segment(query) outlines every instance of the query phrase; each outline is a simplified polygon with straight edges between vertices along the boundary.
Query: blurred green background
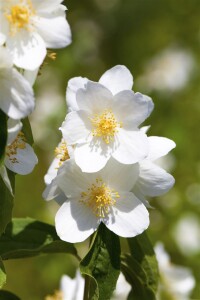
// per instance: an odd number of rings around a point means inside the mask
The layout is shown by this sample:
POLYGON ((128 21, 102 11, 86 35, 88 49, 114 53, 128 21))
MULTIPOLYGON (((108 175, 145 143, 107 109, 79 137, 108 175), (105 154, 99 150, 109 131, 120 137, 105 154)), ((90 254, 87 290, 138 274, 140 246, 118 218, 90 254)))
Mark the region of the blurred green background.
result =
MULTIPOLYGON (((68 8, 67 17, 72 29, 73 43, 66 49, 57 51, 57 61, 50 61, 44 66, 35 86, 37 106, 36 110, 31 117, 31 121, 35 142, 35 150, 39 159, 39 163, 32 174, 24 177, 17 176, 16 185, 16 196, 14 212, 15 217, 32 217, 53 224, 55 214, 58 208, 56 204, 52 202, 46 203, 42 198, 42 193, 45 187, 43 178, 53 157, 55 148, 61 137, 58 129, 64 119, 66 112, 65 92, 68 80, 75 76, 83 76, 95 81, 108 69, 118 64, 124 64, 129 68, 134 77, 134 91, 139 91, 153 97, 155 108, 152 114, 145 124, 152 124, 148 134, 168 137, 176 141, 177 147, 163 163, 175 177, 176 183, 173 189, 164 196, 151 200, 151 205, 157 209, 150 210, 151 224, 147 233, 154 245, 158 240, 163 242, 174 263, 191 268, 197 283, 192 295, 192 299, 200 299, 200 149, 199 127, 200 117, 200 0, 96 0, 74 1, 64 1, 68 8)), ((24 300, 43 300, 46 295, 51 293, 59 287, 59 281, 62 274, 74 275, 77 263, 72 256, 60 255, 41 256, 31 259, 10 261, 5 264, 8 275, 7 284, 5 288, 17 294, 24 300)), ((87 243, 78 245, 81 255, 85 254, 87 243)))

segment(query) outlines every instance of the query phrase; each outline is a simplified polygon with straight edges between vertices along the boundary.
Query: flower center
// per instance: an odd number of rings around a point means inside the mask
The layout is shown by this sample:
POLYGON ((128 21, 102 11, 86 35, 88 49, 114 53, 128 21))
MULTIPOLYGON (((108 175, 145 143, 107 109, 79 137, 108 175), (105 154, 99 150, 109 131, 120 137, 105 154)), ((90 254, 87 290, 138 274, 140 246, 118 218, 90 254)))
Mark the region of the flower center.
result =
POLYGON ((68 151, 67 146, 65 141, 62 141, 60 145, 57 148, 56 146, 55 153, 56 156, 59 160, 59 168, 66 160, 70 159, 70 157, 68 151))
POLYGON ((87 192, 82 192, 81 195, 81 199, 80 201, 92 209, 93 213, 98 217, 103 218, 110 212, 110 207, 115 205, 116 201, 116 199, 120 197, 119 193, 114 190, 110 189, 101 179, 96 179, 96 183, 91 186, 92 187, 88 188, 87 192))
POLYGON ((6 7, 5 11, 5 15, 10 24, 10 33, 13 35, 17 33, 20 29, 23 29, 30 30, 30 23, 31 23, 30 19, 31 17, 34 13, 32 6, 32 4, 30 0, 26 0, 25 2, 22 0, 20 4, 15 5, 7 7, 6 7))
POLYGON ((18 163, 18 161, 16 157, 18 149, 25 149, 26 147, 25 137, 23 133, 21 132, 20 131, 16 138, 11 144, 7 146, 6 151, 6 155, 11 162, 14 163, 18 163))
POLYGON ((120 130, 118 129, 122 127, 122 122, 118 122, 115 117, 115 116, 112 111, 113 110, 107 109, 101 115, 95 114, 94 117, 90 119, 92 123, 92 124, 95 128, 92 131, 93 136, 97 137, 101 137, 106 144, 108 144, 115 139, 114 138, 115 134, 120 130))

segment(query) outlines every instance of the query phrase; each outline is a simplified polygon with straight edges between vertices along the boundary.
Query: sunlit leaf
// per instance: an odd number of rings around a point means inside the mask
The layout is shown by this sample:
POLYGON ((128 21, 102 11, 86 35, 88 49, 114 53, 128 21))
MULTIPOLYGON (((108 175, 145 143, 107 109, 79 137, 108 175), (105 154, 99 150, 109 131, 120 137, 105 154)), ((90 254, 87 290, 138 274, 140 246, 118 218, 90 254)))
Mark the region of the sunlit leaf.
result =
POLYGON ((0 241, 0 254, 3 260, 21 258, 37 256, 37 255, 45 253, 68 253, 78 257, 76 249, 73 245, 60 240, 56 233, 54 226, 41 222, 28 218, 24 219, 13 219, 11 223, 7 227, 5 233, 1 236, 0 241))
POLYGON ((96 300, 96 299, 103 300, 110 299, 111 296, 115 288, 118 277, 120 273, 120 246, 119 237, 112 232, 107 229, 103 223, 99 227, 93 243, 88 253, 82 261, 80 265, 80 269, 82 274, 87 274, 91 278, 91 287, 89 297, 89 299, 96 300), (93 284, 95 280, 96 286, 93 284))
POLYGON ((2 259, 0 257, 0 287, 1 289, 6 282, 6 273, 3 263, 2 259))

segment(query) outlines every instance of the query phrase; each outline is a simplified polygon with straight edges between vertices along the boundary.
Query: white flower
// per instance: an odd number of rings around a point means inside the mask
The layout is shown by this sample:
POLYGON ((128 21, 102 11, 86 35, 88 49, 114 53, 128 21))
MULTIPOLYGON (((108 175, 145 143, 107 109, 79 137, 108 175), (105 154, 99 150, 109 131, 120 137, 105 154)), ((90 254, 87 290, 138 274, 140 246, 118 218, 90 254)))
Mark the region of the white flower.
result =
POLYGON ((194 69, 195 63, 194 58, 191 53, 183 49, 167 48, 162 52, 157 55, 152 59, 150 61, 147 65, 145 70, 144 75, 139 78, 139 82, 150 90, 165 91, 175 91, 179 90, 185 86, 190 78, 191 74, 194 69))
POLYGON ((0 47, 0 91, 1 89, 0 98, 0 109, 12 119, 20 119, 25 117, 33 111, 34 107, 34 98, 33 91, 29 83, 12 65, 12 61, 7 50, 3 47, 0 47))
MULTIPOLYGON (((75 278, 73 278, 73 279, 66 275, 63 275, 61 279, 60 287, 60 291, 56 292, 54 296, 48 296, 44 299, 47 300, 79 300, 83 299, 85 282, 84 278, 81 275, 79 271, 77 271, 76 274, 75 278)), ((131 288, 131 287, 127 282, 124 276, 121 272, 120 274, 117 283, 116 288, 111 299, 112 300, 126 300, 131 288)))
POLYGON ((180 251, 186 256, 191 256, 198 255, 200 252, 200 222, 198 214, 196 214, 189 212, 191 213, 186 213, 178 220, 173 229, 173 235, 177 245, 178 246, 180 251))
POLYGON ((67 146, 64 140, 61 140, 61 141, 58 145, 55 150, 55 154, 56 156, 50 166, 44 178, 45 182, 47 186, 43 193, 43 198, 48 201, 54 199, 55 199, 57 203, 61 205, 65 200, 66 202, 66 197, 60 188, 57 183, 57 176, 58 170, 63 164, 66 161, 73 158, 73 147, 69 146, 67 146))
MULTIPOLYGON (((139 177, 133 189, 133 191, 138 198, 145 203, 145 205, 149 206, 148 202, 146 201, 146 197, 153 197, 162 195, 169 191, 169 190, 174 184, 174 177, 168 173, 162 168, 155 163, 160 158, 166 155, 176 146, 174 142, 167 138, 154 136, 150 136, 148 139, 149 147, 149 151, 148 155, 144 160, 139 162, 139 177)), ((140 130, 145 131, 149 128, 144 127, 140 130)))
POLYGON ((8 122, 8 138, 5 156, 4 163, 7 168, 13 172, 21 175, 25 175, 30 173, 33 169, 36 164, 37 164, 38 160, 32 148, 26 141, 26 139, 22 131, 21 132, 22 124, 18 121, 9 119, 8 122))
POLYGON ((70 28, 65 18, 65 12, 66 8, 61 4, 62 0, 47 0, 43 1, 33 0, 1 0, 0 11, 0 44, 6 43, 6 46, 13 57, 15 66, 25 69, 33 70, 39 67, 42 63, 46 55, 46 48, 61 48, 71 44, 71 35, 70 28))
POLYGON ((81 275, 79 271, 77 271, 74 279, 72 279, 68 276, 67 275, 63 275, 61 279, 61 284, 62 300, 76 300, 83 299, 84 290, 85 282, 84 278, 81 275))
POLYGON ((66 117, 66 119, 61 128, 64 138, 69 145, 76 144, 75 153, 74 151, 75 160, 79 167, 85 172, 96 172, 103 168, 111 156, 123 164, 133 164, 145 158, 148 153, 148 143, 146 134, 137 128, 149 115, 153 108, 153 104, 150 98, 139 93, 135 93, 131 90, 133 81, 132 76, 126 67, 122 66, 116 66, 105 73, 101 78, 99 83, 91 82, 84 78, 75 78, 70 81, 67 93, 67 100, 70 105, 71 112, 66 117))
POLYGON ((156 255, 158 262, 161 279, 159 292, 162 294, 162 290, 165 291, 174 298, 172 299, 179 300, 187 300, 191 299, 189 297, 193 288, 194 288, 195 282, 194 278, 191 272, 188 268, 171 264, 169 255, 165 252, 163 245, 160 243, 158 243, 155 248, 156 255))
POLYGON ((57 232, 61 239, 70 242, 80 242, 84 240, 97 230, 98 226, 102 222, 112 231, 118 235, 124 237, 133 237, 143 232, 149 226, 149 215, 147 210, 140 200, 130 191, 138 177, 138 164, 130 165, 119 164, 115 159, 110 159, 105 168, 98 172, 94 173, 85 173, 78 167, 73 159, 67 161, 59 168, 57 179, 57 183, 67 197, 67 201, 61 206, 56 215, 55 221, 57 232))

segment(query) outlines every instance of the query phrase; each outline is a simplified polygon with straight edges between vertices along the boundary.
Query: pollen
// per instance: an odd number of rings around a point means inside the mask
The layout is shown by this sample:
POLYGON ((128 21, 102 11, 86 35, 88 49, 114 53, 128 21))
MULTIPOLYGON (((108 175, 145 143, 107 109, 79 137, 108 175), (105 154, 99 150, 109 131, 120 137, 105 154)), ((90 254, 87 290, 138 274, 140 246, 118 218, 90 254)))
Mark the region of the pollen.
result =
POLYGON ((13 163, 18 163, 18 161, 16 157, 18 149, 25 149, 26 147, 26 142, 25 137, 23 133, 24 132, 19 132, 16 138, 11 144, 7 146, 6 151, 6 155, 9 160, 13 163))
POLYGON ((59 146, 60 147, 56 147, 55 152, 56 157, 59 159, 59 168, 66 160, 70 159, 70 158, 67 147, 66 142, 63 140, 59 146))
POLYGON ((4 14, 8 21, 9 21, 10 27, 10 31, 11 35, 15 35, 20 29, 24 29, 29 30, 31 29, 31 16, 34 15, 34 11, 32 7, 32 4, 30 0, 19 0, 19 4, 13 5, 12 5, 8 3, 4 14))
POLYGON ((89 207, 97 217, 102 218, 104 218, 109 214, 111 207, 115 205, 116 201, 116 199, 120 197, 119 193, 114 190, 109 188, 102 180, 103 179, 96 179, 96 181, 86 192, 82 192, 81 194, 81 198, 80 202, 83 203, 89 207))
POLYGON ((54 295, 50 296, 50 295, 45 297, 45 300, 63 300, 64 299, 63 296, 62 292, 58 291, 55 291, 54 295))
POLYGON ((114 138, 115 134, 120 130, 118 129, 122 127, 122 122, 118 122, 115 117, 115 116, 112 111, 113 110, 107 109, 101 114, 95 114, 93 118, 90 119, 94 128, 92 131, 92 135, 95 137, 101 137, 103 141, 107 144, 108 144, 114 140, 114 138))

